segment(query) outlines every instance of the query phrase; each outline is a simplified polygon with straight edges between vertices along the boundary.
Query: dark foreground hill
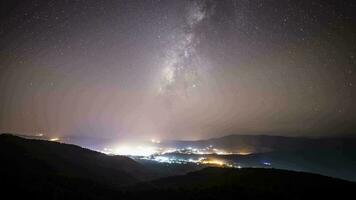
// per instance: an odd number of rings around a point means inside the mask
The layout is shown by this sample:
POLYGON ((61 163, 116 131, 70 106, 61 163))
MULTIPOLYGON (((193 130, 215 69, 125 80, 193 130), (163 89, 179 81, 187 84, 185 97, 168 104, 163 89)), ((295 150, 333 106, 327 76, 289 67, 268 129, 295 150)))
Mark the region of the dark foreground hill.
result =
MULTIPOLYGON (((2 134, 0 137, 1 176, 11 179, 15 176, 18 182, 22 183, 36 181, 46 181, 45 178, 50 177, 56 177, 91 181, 116 187, 127 184, 130 184, 149 179, 154 176, 146 168, 128 157, 120 156, 110 156, 97 152, 82 148, 78 146, 40 140, 33 140, 25 139, 15 136, 6 134, 2 134)), ((25 186, 32 187, 33 183, 25 186)))
POLYGON ((232 168, 206 168, 196 172, 192 172, 182 176, 170 177, 138 185, 132 189, 134 198, 138 198, 148 196, 155 197, 155 199, 248 199, 320 199, 341 198, 352 194, 356 187, 355 183, 309 173, 288 171, 284 170, 255 168, 236 169, 232 168))
POLYGON ((129 158, 123 157, 109 156, 75 146, 51 142, 25 139, 9 135, 0 135, 0 181, 0 191, 3 196, 10 195, 11 199, 23 198, 48 199, 222 199, 226 198, 251 199, 282 199, 341 198, 351 194, 356 188, 356 183, 349 182, 337 179, 312 174, 272 169, 240 169, 218 168, 208 168, 181 176, 170 177, 146 182, 152 176, 146 169, 129 158))

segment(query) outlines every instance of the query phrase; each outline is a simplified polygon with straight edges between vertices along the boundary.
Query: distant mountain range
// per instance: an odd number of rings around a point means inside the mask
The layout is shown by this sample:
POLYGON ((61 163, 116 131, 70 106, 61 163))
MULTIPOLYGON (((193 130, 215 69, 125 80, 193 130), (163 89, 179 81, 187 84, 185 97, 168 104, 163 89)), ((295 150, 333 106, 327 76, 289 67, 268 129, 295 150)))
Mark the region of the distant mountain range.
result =
POLYGON ((232 162, 238 163, 243 167, 268 167, 298 171, 311 172, 344 179, 347 180, 356 181, 356 138, 304 138, 260 135, 231 135, 223 137, 205 140, 189 141, 171 141, 163 143, 162 145, 175 145, 181 148, 193 147, 198 148, 203 148, 211 145, 216 148, 237 153, 251 153, 248 155, 216 155, 210 156, 232 162))
POLYGON ((202 148, 207 147, 211 145, 215 148, 218 148, 233 152, 239 152, 262 153, 270 152, 275 151, 293 151, 297 150, 318 149, 356 149, 356 138, 314 138, 292 137, 277 136, 259 135, 230 135, 222 137, 209 139, 205 140, 187 141, 177 140, 165 141, 161 144, 164 146, 174 146, 182 148, 187 147, 193 147, 202 148))
POLYGON ((341 180, 313 174, 272 169, 251 169, 209 168, 179 176, 155 179, 161 176, 149 170, 144 166, 127 157, 119 156, 110 156, 76 146, 40 140, 30 140, 3 133, 0 137, 0 191, 3 197, 8 196, 12 199, 20 198, 51 199, 174 199, 219 199, 235 197, 245 199, 283 199, 338 198, 352 194, 356 188, 356 183, 341 180))

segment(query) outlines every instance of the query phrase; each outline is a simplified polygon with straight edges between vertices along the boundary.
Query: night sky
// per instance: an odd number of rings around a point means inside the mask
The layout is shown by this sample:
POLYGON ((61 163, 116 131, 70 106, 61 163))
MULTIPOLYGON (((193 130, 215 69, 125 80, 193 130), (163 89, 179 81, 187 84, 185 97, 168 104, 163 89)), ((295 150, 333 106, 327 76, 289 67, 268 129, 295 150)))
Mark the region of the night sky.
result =
POLYGON ((266 134, 292 136, 307 136, 356 135, 356 2, 352 0, 214 0, 50 0, 3 0, 0 4, 0 132, 32 134, 40 132, 55 136, 72 135, 107 137, 125 137, 187 139, 195 139, 221 136, 231 134, 266 134))

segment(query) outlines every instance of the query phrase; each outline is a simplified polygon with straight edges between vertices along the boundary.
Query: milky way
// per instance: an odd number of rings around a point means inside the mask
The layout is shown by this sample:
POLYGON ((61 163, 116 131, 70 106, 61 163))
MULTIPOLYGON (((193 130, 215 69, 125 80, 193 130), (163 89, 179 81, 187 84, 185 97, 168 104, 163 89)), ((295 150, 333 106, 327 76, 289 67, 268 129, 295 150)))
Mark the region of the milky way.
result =
POLYGON ((83 0, 69 1, 47 0, 3 0, 0 5, 0 132, 16 132, 26 134, 42 133, 56 137, 64 135, 73 135, 117 138, 128 137, 195 139, 234 134, 257 134, 323 136, 350 134, 354 136, 356 128, 356 108, 354 104, 356 95, 356 33, 355 0, 336 1, 330 0, 223 0, 103 0, 99 1, 83 0))
POLYGON ((208 6, 206 1, 192 1, 186 10, 186 16, 183 24, 170 36, 171 40, 168 47, 165 51, 161 81, 159 88, 159 93, 163 95, 172 95, 174 98, 187 97, 189 92, 199 87, 200 81, 199 76, 201 76, 200 70, 203 70, 203 64, 196 48, 200 41, 199 34, 196 33, 199 26, 209 16, 213 10, 207 7, 208 6))

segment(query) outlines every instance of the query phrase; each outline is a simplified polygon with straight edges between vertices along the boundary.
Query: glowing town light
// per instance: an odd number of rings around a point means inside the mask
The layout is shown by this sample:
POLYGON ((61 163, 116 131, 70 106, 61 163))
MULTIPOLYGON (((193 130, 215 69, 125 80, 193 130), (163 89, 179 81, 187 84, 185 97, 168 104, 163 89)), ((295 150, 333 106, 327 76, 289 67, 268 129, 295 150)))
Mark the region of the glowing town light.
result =
POLYGON ((105 148, 101 151, 99 152, 110 155, 114 155, 114 150, 110 148, 105 148))
POLYGON ((160 140, 152 139, 151 138, 151 142, 156 144, 160 144, 160 140))
POLYGON ((147 146, 135 146, 123 145, 125 146, 120 146, 116 148, 113 150, 113 154, 118 155, 135 156, 149 156, 154 154, 158 152, 157 151, 155 147, 147 146))
POLYGON ((172 162, 170 158, 169 157, 161 156, 156 156, 154 159, 155 161, 160 162, 167 163, 171 163, 172 162))
POLYGON ((165 149, 161 149, 160 151, 160 154, 167 154, 177 152, 178 150, 174 148, 169 148, 165 149))
POLYGON ((61 140, 57 137, 53 137, 55 138, 50 138, 49 141, 56 142, 54 141, 58 141, 61 140))
POLYGON ((202 160, 201 163, 204 164, 211 165, 215 165, 222 166, 226 164, 222 161, 213 159, 204 159, 206 160, 202 160))
POLYGON ((271 163, 269 162, 263 162, 263 165, 267 166, 271 166, 271 163))
POLYGON ((223 151, 225 150, 220 150, 215 148, 214 147, 213 152, 219 155, 230 155, 234 153, 223 151))
POLYGON ((248 155, 253 154, 251 152, 241 151, 239 152, 238 152, 235 154, 242 155, 248 155))

